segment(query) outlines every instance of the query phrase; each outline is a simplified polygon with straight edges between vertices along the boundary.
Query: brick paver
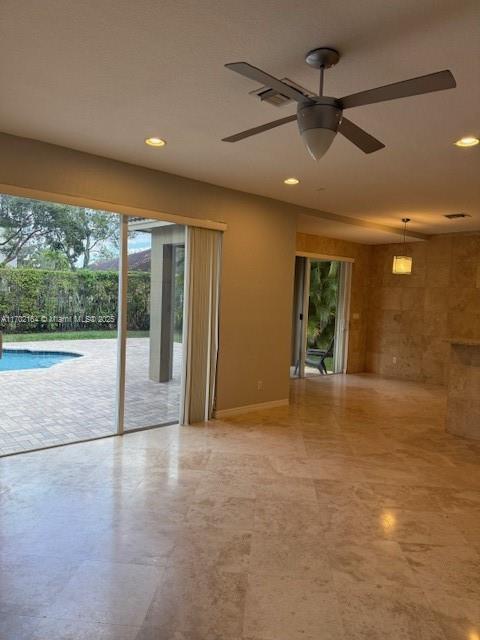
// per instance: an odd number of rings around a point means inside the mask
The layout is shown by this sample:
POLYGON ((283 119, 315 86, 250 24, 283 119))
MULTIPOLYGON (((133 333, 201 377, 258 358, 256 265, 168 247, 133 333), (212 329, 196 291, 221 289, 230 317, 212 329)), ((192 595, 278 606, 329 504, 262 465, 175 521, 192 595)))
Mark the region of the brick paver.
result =
MULTIPOLYGON (((9 343, 5 339, 3 347, 44 351, 66 351, 81 353, 84 357, 67 360, 45 369, 0 372, 0 455, 112 434, 115 429, 116 365, 117 351, 116 340, 110 339, 93 340, 59 340, 25 343, 9 343)), ((153 383, 148 377, 149 338, 129 338, 127 344, 125 430, 179 420, 180 382, 182 359, 182 344, 174 343, 174 379, 168 383, 153 383)))

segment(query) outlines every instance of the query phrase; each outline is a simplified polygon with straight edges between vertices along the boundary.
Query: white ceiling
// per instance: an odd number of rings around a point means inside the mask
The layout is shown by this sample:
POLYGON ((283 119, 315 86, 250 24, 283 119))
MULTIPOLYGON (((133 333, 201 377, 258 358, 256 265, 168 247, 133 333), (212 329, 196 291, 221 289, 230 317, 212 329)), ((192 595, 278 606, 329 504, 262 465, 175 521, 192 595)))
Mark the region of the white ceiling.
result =
MULTIPOLYGON (((480 133, 480 2, 474 0, 240 0, 28 0, 2 0, 0 7, 0 131, 30 137, 326 211, 388 225, 397 225, 405 215, 413 219, 411 229, 428 233, 480 229, 480 146, 462 151, 451 143, 463 135, 480 133), (292 104, 281 108, 261 103, 247 94, 258 85, 223 68, 226 62, 245 60, 279 77, 286 76, 315 91, 318 87, 318 75, 303 62, 305 52, 320 45, 338 47, 343 59, 326 75, 326 94, 337 96, 448 68, 456 75, 457 89, 349 110, 349 117, 384 142, 388 148, 367 156, 339 135, 325 158, 315 164, 304 148, 294 123, 235 144, 221 143, 222 137, 295 112, 292 104), (160 135, 169 142, 163 150, 148 149, 142 142, 147 135, 160 135), (473 217, 450 223, 442 214, 466 211, 473 217), (294 175, 302 181, 296 188, 283 185, 283 178, 294 175)), ((383 242, 372 229, 349 231, 373 242, 383 242)), ((347 238, 346 225, 329 223, 329 234, 347 238)), ((312 218, 308 226, 323 223, 312 218)))

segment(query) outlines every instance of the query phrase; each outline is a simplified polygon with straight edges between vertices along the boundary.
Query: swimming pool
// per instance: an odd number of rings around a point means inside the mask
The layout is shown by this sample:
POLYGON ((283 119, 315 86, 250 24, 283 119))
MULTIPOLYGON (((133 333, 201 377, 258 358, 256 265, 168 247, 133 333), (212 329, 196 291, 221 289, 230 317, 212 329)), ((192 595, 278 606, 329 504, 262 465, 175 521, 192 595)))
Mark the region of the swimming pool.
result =
POLYGON ((75 353, 59 351, 34 351, 27 349, 17 349, 3 348, 3 355, 0 359, 0 372, 8 371, 47 368, 51 367, 58 363, 69 359, 82 357, 75 353))

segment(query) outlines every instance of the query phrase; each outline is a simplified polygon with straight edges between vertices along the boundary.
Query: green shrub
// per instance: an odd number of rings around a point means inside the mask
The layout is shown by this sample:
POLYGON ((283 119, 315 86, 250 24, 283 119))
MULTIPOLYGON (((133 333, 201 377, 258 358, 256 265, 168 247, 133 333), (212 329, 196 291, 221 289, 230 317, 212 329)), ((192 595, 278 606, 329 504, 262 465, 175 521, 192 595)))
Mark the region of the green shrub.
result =
MULTIPOLYGON (((86 270, 70 271, 57 271, 37 269, 11 268, 1 268, 0 273, 0 330, 5 333, 10 333, 112 329, 116 328, 117 322, 118 294, 118 273, 86 270)), ((150 273, 133 272, 129 274, 128 299, 128 328, 132 330, 149 330, 150 273)))

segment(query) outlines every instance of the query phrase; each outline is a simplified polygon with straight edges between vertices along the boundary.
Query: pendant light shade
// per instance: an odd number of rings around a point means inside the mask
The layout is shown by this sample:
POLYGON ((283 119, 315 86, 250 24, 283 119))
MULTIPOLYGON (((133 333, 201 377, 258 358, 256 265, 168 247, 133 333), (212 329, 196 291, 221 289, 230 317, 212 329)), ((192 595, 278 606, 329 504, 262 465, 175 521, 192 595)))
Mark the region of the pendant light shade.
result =
POLYGON ((412 257, 406 256, 394 256, 393 263, 392 274, 407 275, 411 274, 412 270, 412 265, 413 261, 412 257))
MULTIPOLYGON (((409 275, 412 273, 413 265, 413 259, 411 256, 403 255, 395 255, 393 259, 392 273, 398 275, 409 275)), ((402 221, 404 225, 403 250, 406 248, 406 226, 410 219, 408 218, 403 218, 402 221)))

